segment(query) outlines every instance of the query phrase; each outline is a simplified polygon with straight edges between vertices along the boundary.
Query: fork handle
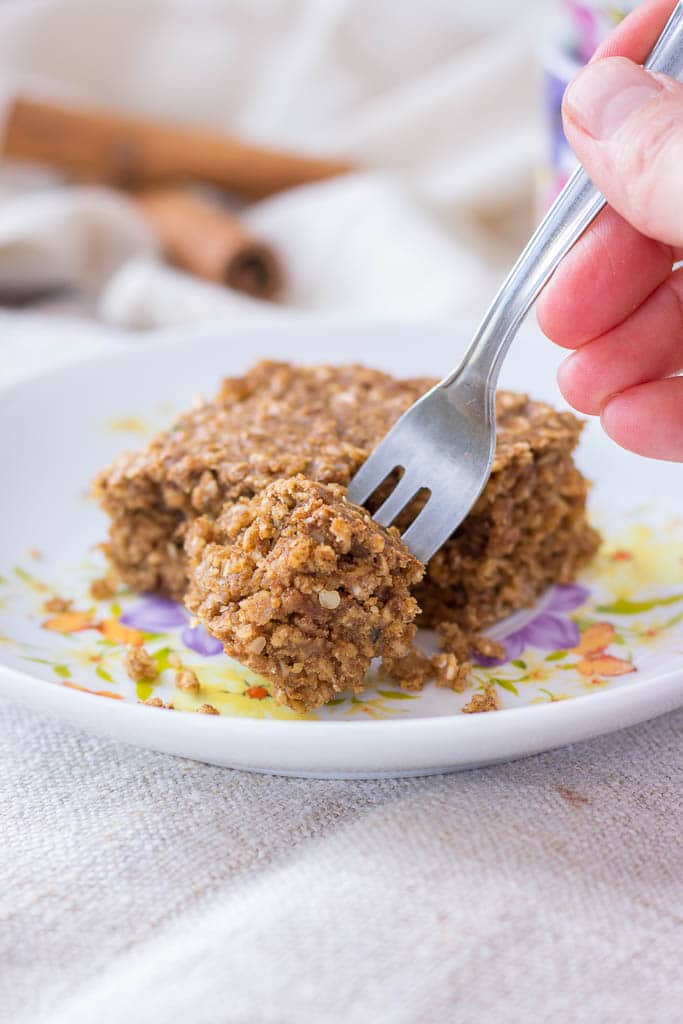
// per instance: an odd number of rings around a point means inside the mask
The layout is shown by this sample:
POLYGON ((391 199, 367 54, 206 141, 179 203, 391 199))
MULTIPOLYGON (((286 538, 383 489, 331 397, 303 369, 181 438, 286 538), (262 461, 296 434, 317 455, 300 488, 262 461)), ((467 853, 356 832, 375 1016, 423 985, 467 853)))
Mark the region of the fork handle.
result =
MULTIPOLYGON (((495 388, 501 364, 521 323, 559 263, 606 204, 606 201, 580 165, 573 174, 538 227, 496 295, 485 315, 461 363, 441 384, 446 390, 457 380, 462 383, 464 377, 478 390, 485 384, 491 396, 495 388)), ((683 0, 675 8, 644 66, 677 79, 683 77, 683 0)))

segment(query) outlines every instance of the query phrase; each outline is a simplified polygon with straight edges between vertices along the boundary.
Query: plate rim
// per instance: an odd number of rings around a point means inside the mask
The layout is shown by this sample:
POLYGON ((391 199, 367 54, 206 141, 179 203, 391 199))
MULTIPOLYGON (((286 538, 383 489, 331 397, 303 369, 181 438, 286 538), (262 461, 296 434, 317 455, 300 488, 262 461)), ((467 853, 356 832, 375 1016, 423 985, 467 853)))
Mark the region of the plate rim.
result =
POLYGON ((561 712, 550 703, 503 709, 491 714, 468 715, 466 725, 461 714, 394 720, 313 721, 201 715, 173 712, 117 700, 104 703, 105 698, 72 690, 54 684, 0 665, 0 683, 3 695, 32 710, 92 734, 148 750, 232 769, 301 778, 360 780, 364 779, 415 777, 477 768, 539 754, 631 727, 678 709, 683 702, 683 668, 672 670, 655 681, 655 701, 643 686, 636 685, 585 695, 596 702, 597 715, 588 713, 588 702, 580 698, 557 702, 565 707, 561 712), (142 717, 143 711, 162 713, 156 728, 142 717), (300 742, 304 736, 315 738, 315 750, 300 742), (530 711, 536 712, 536 729, 528 727, 530 711), (527 728, 515 727, 523 714, 527 728), (324 741, 343 738, 343 744, 324 741), (465 750, 458 741, 466 736, 465 750), (368 738, 381 741, 368 744, 368 738))

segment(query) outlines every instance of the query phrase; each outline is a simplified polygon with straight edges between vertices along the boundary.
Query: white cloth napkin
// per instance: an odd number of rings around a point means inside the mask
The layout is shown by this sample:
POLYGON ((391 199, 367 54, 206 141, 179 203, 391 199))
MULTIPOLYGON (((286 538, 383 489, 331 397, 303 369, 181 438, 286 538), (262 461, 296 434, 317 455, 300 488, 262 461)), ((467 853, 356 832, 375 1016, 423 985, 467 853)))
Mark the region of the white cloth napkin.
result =
MULTIPOLYGON (((236 132, 251 140, 318 153, 343 153, 365 170, 338 180, 293 190, 244 209, 245 223, 282 253, 287 279, 282 306, 299 310, 422 318, 480 310, 531 224, 533 169, 540 153, 533 54, 540 35, 542 0, 455 5, 446 0, 431 0, 429 6, 353 0, 236 0, 201 5, 185 0, 119 0, 115 5, 87 0, 33 4, 5 3, 0 10, 0 56, 5 104, 15 91, 66 98, 236 132)), ((149 327, 252 313, 260 304, 149 263, 158 246, 132 205, 108 190, 65 186, 52 174, 14 165, 0 168, 0 291, 61 281, 82 289, 99 315, 119 325, 149 327)))

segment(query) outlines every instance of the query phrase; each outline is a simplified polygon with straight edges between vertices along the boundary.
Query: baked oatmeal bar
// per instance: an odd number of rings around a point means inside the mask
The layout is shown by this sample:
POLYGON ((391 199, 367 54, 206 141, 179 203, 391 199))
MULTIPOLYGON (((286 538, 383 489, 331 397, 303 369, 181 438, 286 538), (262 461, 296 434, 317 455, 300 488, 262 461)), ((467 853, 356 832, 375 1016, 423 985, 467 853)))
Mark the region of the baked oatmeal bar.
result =
MULTIPOLYGON (((203 532, 207 545, 227 546, 224 534, 232 503, 260 497, 270 485, 299 476, 320 484, 345 485, 403 411, 435 382, 429 379, 400 380, 360 365, 297 367, 282 363, 261 362, 241 378, 227 379, 215 399, 187 412, 139 453, 126 453, 96 479, 93 491, 112 521, 106 551, 120 579, 137 590, 160 590, 178 598, 186 596, 189 572, 203 571, 203 561, 194 553, 192 570, 183 547, 188 529, 197 523, 193 544, 203 532)), ((582 425, 574 416, 518 394, 500 391, 497 397, 497 449, 490 479, 471 514, 429 563, 423 578, 413 591, 421 612, 419 625, 438 627, 452 641, 446 652, 473 645, 472 637, 509 613, 531 604, 552 583, 570 581, 597 549, 599 538, 586 519, 587 482, 572 462, 582 425)), ((197 607, 211 606, 208 574, 194 580, 191 601, 197 607)), ((256 503, 246 506, 267 519, 270 511, 256 503)), ((257 669, 269 675, 262 655, 257 669)), ((404 656, 394 651, 395 663, 404 656)))
POLYGON ((410 592, 422 577, 425 568, 406 550, 396 530, 386 530, 374 522, 367 511, 347 502, 342 486, 317 483, 300 476, 272 483, 254 497, 228 506, 216 521, 202 516, 189 529, 186 544, 192 570, 186 605, 224 645, 227 653, 272 681, 275 697, 295 709, 309 709, 325 703, 342 690, 362 690, 363 679, 373 657, 402 657, 411 649, 419 606, 410 592))
MULTIPOLYGON (((241 378, 227 379, 215 399, 184 414, 140 452, 125 453, 95 479, 93 493, 111 519, 107 555, 124 582, 136 590, 161 591, 181 599, 188 585, 183 540, 188 523, 201 514, 216 518, 225 502, 255 495, 269 483, 299 473, 313 480, 345 484, 404 410, 435 382, 426 378, 399 380, 380 372, 356 365, 303 367, 263 361, 241 378)), ((599 538, 588 524, 584 507, 588 485, 574 465, 572 456, 582 425, 572 414, 506 391, 497 395, 498 436, 496 456, 490 481, 469 517, 430 563, 419 594, 427 625, 456 620, 468 629, 482 628, 511 611, 530 604, 549 583, 568 581, 595 551, 599 538)))

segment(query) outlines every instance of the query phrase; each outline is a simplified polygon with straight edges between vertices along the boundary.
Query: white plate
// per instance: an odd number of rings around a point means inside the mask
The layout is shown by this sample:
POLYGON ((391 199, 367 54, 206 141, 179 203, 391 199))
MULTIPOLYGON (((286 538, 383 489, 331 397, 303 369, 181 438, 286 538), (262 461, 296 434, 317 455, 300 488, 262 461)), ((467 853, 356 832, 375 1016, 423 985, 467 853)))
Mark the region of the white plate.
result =
MULTIPOLYGON (((202 635, 188 633, 182 610, 128 595, 97 603, 88 596, 88 584, 104 570, 95 546, 105 535, 106 519, 85 496, 90 478, 123 447, 139 446, 197 393, 212 394, 222 375, 240 373, 260 355, 310 362, 357 360, 402 374, 439 374, 451 368, 468 337, 464 325, 401 326, 297 325, 215 329, 149 344, 53 373, 4 393, 0 402, 0 523, 0 685, 4 693, 91 730, 159 750, 238 768, 305 775, 363 776, 425 773, 475 766, 529 754, 629 725, 683 704, 683 530, 675 508, 681 496, 681 467, 643 461, 617 449, 591 423, 582 442, 580 465, 597 482, 592 498, 593 514, 607 536, 607 547, 577 587, 552 592, 534 609, 491 631, 506 638, 515 660, 502 666, 477 669, 475 686, 495 679, 504 711, 466 716, 460 710, 469 697, 428 686, 420 696, 404 694, 392 684, 379 684, 360 698, 346 698, 304 718, 276 705, 260 680, 221 654, 200 655, 202 635), (171 670, 162 671, 159 685, 136 687, 121 670, 125 645, 118 640, 121 617, 144 634, 147 648, 165 666, 169 649, 178 650, 206 687, 198 700, 172 693, 171 670), (52 593, 72 598, 90 628, 69 634, 46 628, 43 603, 52 593), (588 631, 605 656, 588 664, 572 647, 588 631), (184 708, 173 712, 143 705, 152 692, 184 708), (208 701, 221 710, 220 716, 189 713, 196 704, 208 701)), ((532 330, 516 342, 504 370, 503 383, 559 403, 553 376, 558 355, 532 330)))

